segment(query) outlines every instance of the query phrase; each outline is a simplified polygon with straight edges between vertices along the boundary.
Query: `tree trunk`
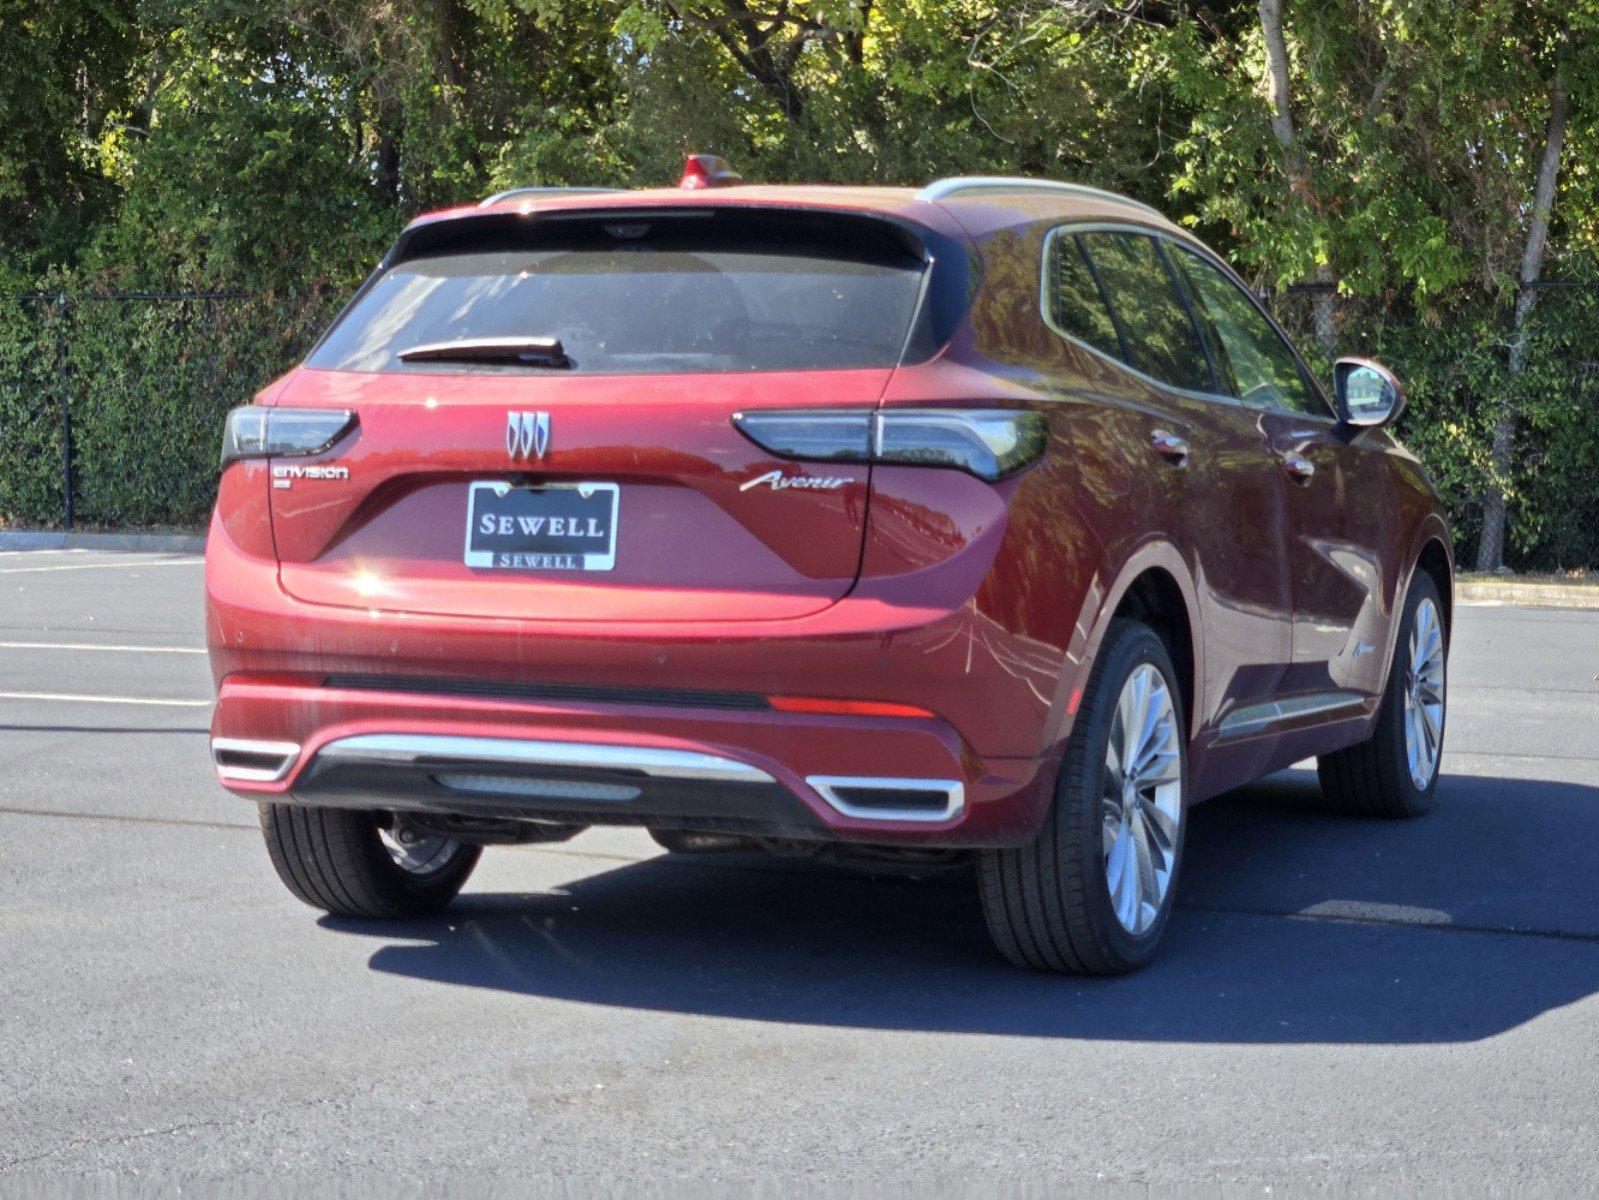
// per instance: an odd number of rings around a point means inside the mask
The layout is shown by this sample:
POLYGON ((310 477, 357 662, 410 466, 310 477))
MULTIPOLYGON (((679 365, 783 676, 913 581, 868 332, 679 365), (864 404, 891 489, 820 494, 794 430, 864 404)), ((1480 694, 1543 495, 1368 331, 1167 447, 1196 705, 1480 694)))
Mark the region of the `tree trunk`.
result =
POLYGON ((403 182, 400 141, 403 135, 403 116, 400 104, 390 97, 384 97, 379 103, 376 124, 376 177, 384 202, 398 206, 403 202, 403 182))
POLYGON ((1512 465, 1516 413, 1513 393, 1516 379, 1524 371, 1530 332, 1530 318, 1537 301, 1551 215, 1565 141, 1569 102, 1563 75, 1558 69, 1550 90, 1547 130, 1536 185, 1530 224, 1520 270, 1507 372, 1510 394, 1504 398, 1493 432, 1491 460, 1495 476, 1483 498, 1483 522, 1475 568, 1480 572, 1495 572, 1503 566, 1507 512, 1503 483, 1512 465))
MULTIPOLYGON (((1266 82, 1272 106, 1271 130, 1281 149, 1291 192, 1306 203, 1313 203, 1308 166, 1297 136, 1289 89, 1289 64, 1282 22, 1282 0, 1259 0, 1258 8, 1267 57, 1266 82)), ((1329 360, 1335 357, 1336 344, 1334 272, 1328 264, 1319 264, 1314 271, 1314 282, 1319 285, 1312 297, 1312 310, 1316 336, 1323 353, 1329 360)))
POLYGON ((1267 83, 1273 111, 1271 122, 1272 132, 1283 151, 1292 186, 1301 187, 1307 182, 1305 161, 1297 143, 1289 89, 1289 65, 1282 23, 1282 0, 1259 0, 1258 8, 1267 55, 1267 83))

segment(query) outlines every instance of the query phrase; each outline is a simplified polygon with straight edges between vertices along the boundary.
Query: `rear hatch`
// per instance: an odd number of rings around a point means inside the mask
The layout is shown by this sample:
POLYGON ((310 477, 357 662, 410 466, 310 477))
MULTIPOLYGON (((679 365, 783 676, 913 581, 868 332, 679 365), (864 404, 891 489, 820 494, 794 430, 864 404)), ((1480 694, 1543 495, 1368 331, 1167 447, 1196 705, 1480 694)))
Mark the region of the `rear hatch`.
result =
POLYGON ((917 317, 926 257, 910 234, 882 220, 840 214, 702 209, 471 218, 443 222, 371 279, 277 400, 283 406, 353 411, 359 424, 320 456, 272 460, 273 525, 284 589, 305 602, 414 613, 593 621, 745 621, 799 617, 830 606, 850 589, 859 569, 869 483, 867 465, 779 461, 736 431, 733 414, 761 408, 869 408, 878 403, 917 317))

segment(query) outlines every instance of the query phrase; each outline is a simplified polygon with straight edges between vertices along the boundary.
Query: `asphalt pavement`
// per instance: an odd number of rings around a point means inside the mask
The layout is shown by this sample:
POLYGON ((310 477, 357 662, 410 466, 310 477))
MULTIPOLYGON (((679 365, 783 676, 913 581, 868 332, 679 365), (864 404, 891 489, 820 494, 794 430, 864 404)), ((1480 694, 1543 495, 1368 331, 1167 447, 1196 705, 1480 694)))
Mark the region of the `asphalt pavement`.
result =
POLYGON ((1591 1190, 1599 1157, 1599 612, 1466 606, 1458 610, 1441 804, 1428 818, 1392 825, 1320 811, 1312 773, 1292 771, 1193 811, 1180 906, 1157 964, 1125 980, 1083 981, 1019 973, 990 950, 970 880, 873 880, 833 867, 743 855, 667 857, 637 831, 593 831, 559 847, 492 849, 447 915, 414 925, 371 925, 321 918, 292 899, 272 874, 251 807, 216 786, 205 751, 210 698, 197 557, 35 550, 0 556, 0 1190, 86 1175, 276 1187, 333 1179, 392 1192, 466 1182, 917 1184, 923 1192, 992 1184, 1153 1183, 1591 1190))

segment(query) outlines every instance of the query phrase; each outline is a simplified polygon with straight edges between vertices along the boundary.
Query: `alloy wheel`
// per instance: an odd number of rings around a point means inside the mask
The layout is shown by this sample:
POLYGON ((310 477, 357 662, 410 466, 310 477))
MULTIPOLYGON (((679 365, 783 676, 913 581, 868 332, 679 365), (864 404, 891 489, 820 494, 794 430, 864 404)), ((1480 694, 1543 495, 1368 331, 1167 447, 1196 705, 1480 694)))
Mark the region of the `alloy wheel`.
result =
POLYGON ((1416 608, 1409 641, 1404 696, 1404 726, 1406 758, 1412 781, 1423 792, 1430 785, 1440 764, 1445 707, 1445 666, 1442 627, 1437 606, 1431 598, 1424 598, 1416 608))
POLYGON ((1107 745, 1102 806, 1103 863, 1112 907, 1121 926, 1136 937, 1156 922, 1172 884, 1182 819, 1182 759, 1177 715, 1167 682, 1156 667, 1144 662, 1134 669, 1121 689, 1107 745))
POLYGON ((392 825, 379 827, 380 840, 394 863, 407 874, 420 877, 432 876, 448 868, 463 844, 442 835, 422 833, 396 820, 392 825))

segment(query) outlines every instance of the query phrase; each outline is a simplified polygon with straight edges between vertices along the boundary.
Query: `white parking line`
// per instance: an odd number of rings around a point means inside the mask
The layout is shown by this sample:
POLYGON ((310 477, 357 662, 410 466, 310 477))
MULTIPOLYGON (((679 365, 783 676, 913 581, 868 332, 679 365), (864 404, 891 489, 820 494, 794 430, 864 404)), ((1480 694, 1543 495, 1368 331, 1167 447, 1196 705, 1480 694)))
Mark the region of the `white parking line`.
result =
POLYGON ((0 575, 12 575, 26 573, 37 573, 117 569, 139 569, 155 567, 203 565, 204 558, 195 557, 184 559, 168 559, 130 562, 124 561, 100 563, 81 563, 32 567, 10 567, 0 568, 0 575))
POLYGON ((139 645, 78 643, 43 643, 16 641, 0 641, 0 649, 54 651, 75 651, 137 653, 156 653, 202 655, 207 652, 204 647, 171 647, 139 645))
POLYGON ((0 692, 0 700, 35 701, 77 703, 91 703, 196 708, 210 708, 214 702, 210 700, 176 699, 142 697, 52 693, 40 692, 0 692))

